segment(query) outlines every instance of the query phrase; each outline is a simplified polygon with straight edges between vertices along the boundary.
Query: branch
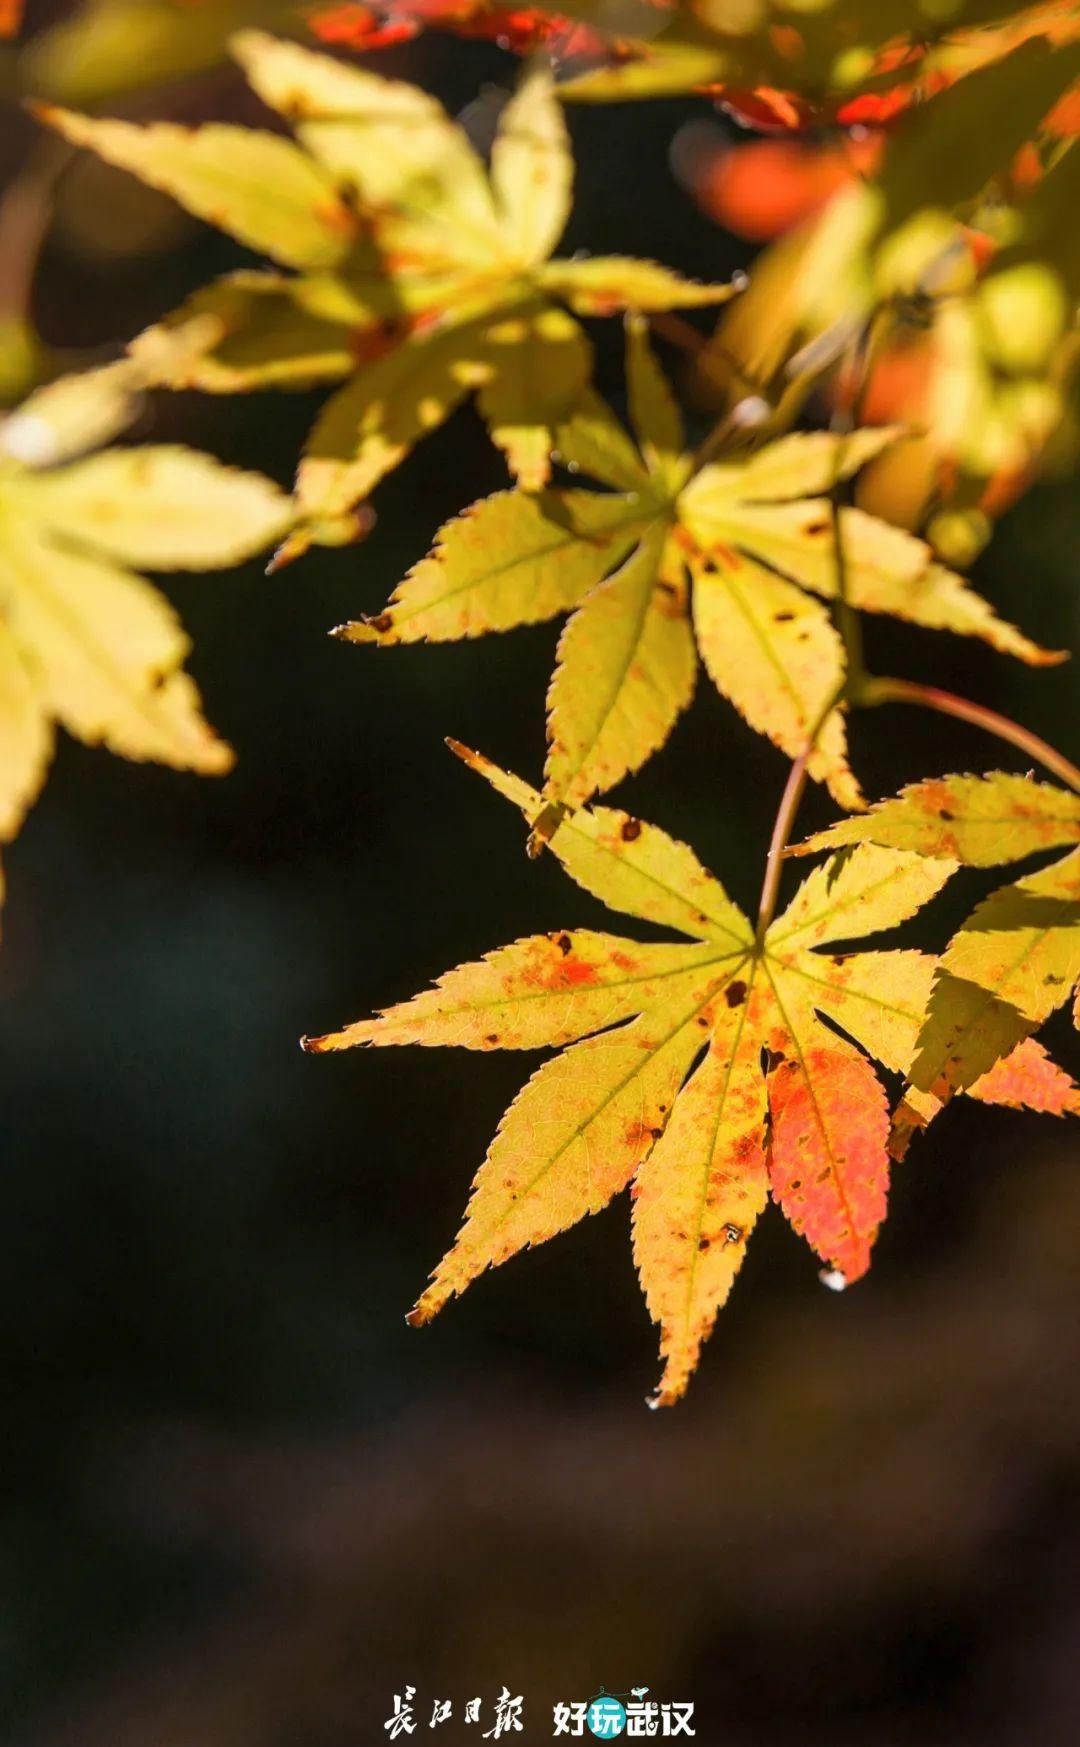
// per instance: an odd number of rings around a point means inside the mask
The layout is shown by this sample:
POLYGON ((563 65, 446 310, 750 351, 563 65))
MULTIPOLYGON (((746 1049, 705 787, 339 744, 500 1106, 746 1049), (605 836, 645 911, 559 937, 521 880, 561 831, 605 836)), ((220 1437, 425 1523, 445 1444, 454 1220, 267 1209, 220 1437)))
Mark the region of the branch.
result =
POLYGON ((1080 793, 1080 769, 1040 737, 1002 714, 944 690, 917 682, 890 678, 870 678, 860 687, 853 701, 869 707, 895 702, 913 704, 964 721, 1017 748, 1056 776, 1075 792, 1080 793))
POLYGON ((766 861, 766 867, 758 912, 757 941, 761 944, 775 914, 785 854, 807 784, 809 762, 825 722, 844 697, 847 687, 846 680, 830 697, 821 711, 802 752, 791 766, 776 817, 766 861))

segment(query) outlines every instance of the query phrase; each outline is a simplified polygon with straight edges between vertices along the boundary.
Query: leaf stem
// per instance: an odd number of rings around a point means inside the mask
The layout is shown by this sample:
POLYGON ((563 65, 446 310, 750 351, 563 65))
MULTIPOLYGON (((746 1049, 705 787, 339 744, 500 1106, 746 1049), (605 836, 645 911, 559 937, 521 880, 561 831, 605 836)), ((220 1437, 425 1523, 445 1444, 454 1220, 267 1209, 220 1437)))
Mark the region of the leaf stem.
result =
POLYGON ((785 851, 789 842, 808 779, 808 763, 813 748, 811 742, 807 746, 791 766, 776 816, 767 858, 758 914, 757 941, 760 946, 776 912, 785 851))
POLYGON ((1055 775, 1075 792, 1080 793, 1080 769, 1032 731, 990 708, 936 687, 902 679, 873 677, 865 680, 852 697, 853 704, 871 707, 891 703, 913 704, 966 722, 1014 746, 1055 775))
POLYGON ((830 715, 846 695, 847 685, 846 680, 830 697, 820 712, 802 752, 791 766, 776 816, 767 857, 758 915, 757 942, 760 947, 775 915, 785 854, 806 787, 809 773, 808 766, 819 736, 830 715))
POLYGON ((28 316, 39 255, 51 220, 57 184, 73 155, 71 148, 50 137, 35 142, 18 173, 9 184, 0 203, 0 314, 25 320, 28 316))

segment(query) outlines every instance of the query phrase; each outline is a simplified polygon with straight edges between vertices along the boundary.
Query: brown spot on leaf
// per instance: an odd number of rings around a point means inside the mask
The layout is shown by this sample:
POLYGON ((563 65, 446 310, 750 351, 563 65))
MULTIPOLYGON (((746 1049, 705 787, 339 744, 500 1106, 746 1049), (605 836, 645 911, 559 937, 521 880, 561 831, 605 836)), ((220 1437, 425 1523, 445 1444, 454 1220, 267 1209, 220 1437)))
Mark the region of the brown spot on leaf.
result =
POLYGON ((564 956, 570 953, 572 949, 572 942, 568 934, 564 933, 556 937, 556 943, 564 956))
POLYGON ((636 841, 640 837, 642 828, 640 820, 633 818, 627 818, 622 827, 620 835, 623 841, 628 842, 636 841))
POLYGON ((744 1003, 748 994, 747 985, 744 981, 738 980, 729 984, 725 992, 724 998, 728 1007, 733 1008, 744 1003))

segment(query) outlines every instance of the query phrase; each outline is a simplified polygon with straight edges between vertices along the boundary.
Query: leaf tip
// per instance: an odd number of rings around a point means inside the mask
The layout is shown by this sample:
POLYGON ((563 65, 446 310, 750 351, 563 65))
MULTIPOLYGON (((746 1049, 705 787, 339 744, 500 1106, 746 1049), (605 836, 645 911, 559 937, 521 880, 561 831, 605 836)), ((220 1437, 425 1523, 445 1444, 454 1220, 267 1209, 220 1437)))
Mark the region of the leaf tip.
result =
POLYGON ((405 1316, 404 1321, 411 1328, 420 1328, 429 1324, 442 1306, 442 1300, 433 1300, 430 1291, 423 1294, 416 1304, 405 1316))
POLYGON ((246 69, 252 60, 259 54, 275 46, 277 40, 271 34, 253 28, 236 31, 230 36, 228 44, 229 51, 236 62, 246 69))
POLYGON ((309 536, 297 530, 288 536, 278 547, 266 565, 265 574, 272 577, 286 568, 307 552, 311 543, 309 536))
POLYGON ((686 1376, 670 1382, 666 1371, 653 1393, 645 1398, 646 1406, 652 1411, 674 1407, 685 1394, 688 1380, 686 1376))
POLYGON ((42 125, 62 131, 66 120, 67 112, 60 106, 43 99, 28 97, 23 99, 23 109, 42 125))

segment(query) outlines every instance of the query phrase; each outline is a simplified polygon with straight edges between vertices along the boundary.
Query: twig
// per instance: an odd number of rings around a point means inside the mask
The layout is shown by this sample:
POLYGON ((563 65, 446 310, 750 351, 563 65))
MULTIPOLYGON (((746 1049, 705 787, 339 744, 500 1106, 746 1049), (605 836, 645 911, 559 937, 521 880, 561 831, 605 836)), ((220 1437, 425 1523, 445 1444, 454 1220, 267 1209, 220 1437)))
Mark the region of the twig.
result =
POLYGON ((1075 792, 1080 793, 1080 768, 1030 730, 988 707, 935 687, 912 681, 890 678, 870 678, 863 683, 853 701, 860 705, 873 706, 895 702, 913 704, 967 722, 1014 746, 1055 775, 1075 792))
POLYGON ((759 906, 757 939, 760 946, 775 914, 785 854, 806 787, 809 773, 808 767, 819 737, 829 717, 845 696, 846 681, 836 689, 820 712, 802 752, 791 766, 777 813, 767 856, 765 873, 759 906))
POLYGON ((72 155, 71 149, 58 140, 42 139, 36 143, 19 172, 9 184, 0 201, 0 310, 4 315, 25 319, 29 314, 34 280, 40 251, 52 217, 56 185, 72 155))

